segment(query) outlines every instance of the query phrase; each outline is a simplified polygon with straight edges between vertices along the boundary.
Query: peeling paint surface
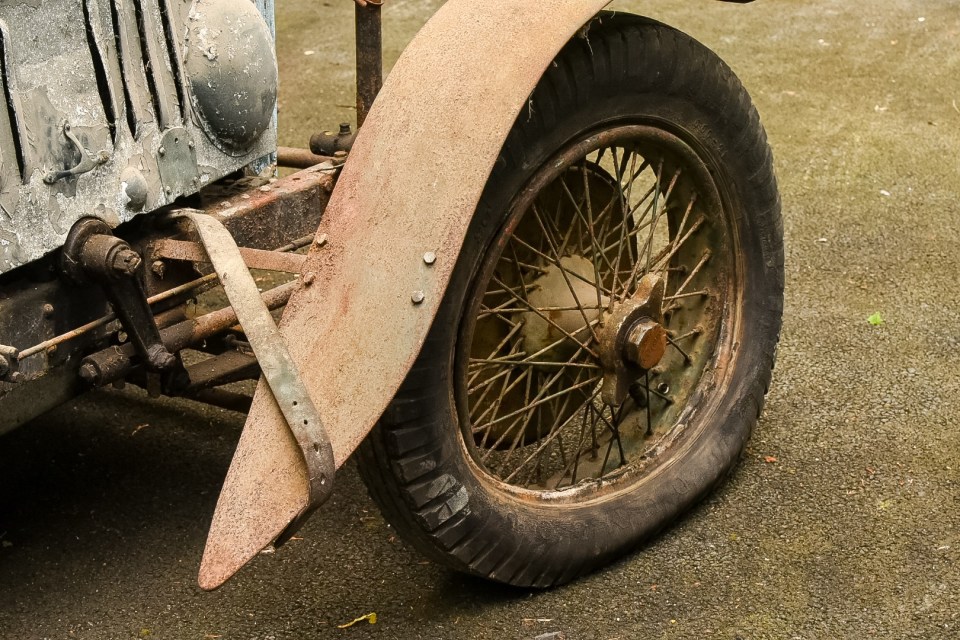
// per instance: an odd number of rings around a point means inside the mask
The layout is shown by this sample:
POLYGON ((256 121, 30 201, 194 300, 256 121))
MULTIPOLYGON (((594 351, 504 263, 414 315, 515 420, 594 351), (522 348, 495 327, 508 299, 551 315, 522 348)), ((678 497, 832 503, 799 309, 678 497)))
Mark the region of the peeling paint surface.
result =
MULTIPOLYGON (((85 216, 101 217, 113 226, 160 207, 276 150, 273 116, 276 93, 276 65, 272 45, 272 1, 212 0, 53 0, 45 2, 0 2, 0 92, 9 108, 0 110, 0 274, 36 259, 60 247, 73 223, 85 216), (236 62, 246 60, 264 72, 259 74, 221 73, 217 89, 228 96, 255 96, 256 110, 251 101, 227 100, 222 105, 220 129, 211 128, 193 104, 193 85, 185 59, 190 49, 189 14, 212 3, 226 21, 236 22, 242 18, 249 31, 224 29, 216 34, 220 60, 230 61, 229 70, 248 68, 236 62), (172 130, 181 131, 193 153, 166 160, 161 140, 172 130), (175 184, 164 184, 164 175, 196 176, 195 182, 178 179, 175 184), (73 169, 78 173, 52 180, 50 175, 73 169), (259 41, 247 35, 251 29, 263 35, 259 41), (105 159, 81 164, 85 157, 105 159), (64 132, 73 133, 80 148, 64 132), (270 12, 266 21, 257 11, 270 12), (233 104, 237 114, 226 111, 233 104), (133 183, 139 191, 129 193, 133 183)), ((217 75, 222 69, 214 59, 209 74, 217 75)))

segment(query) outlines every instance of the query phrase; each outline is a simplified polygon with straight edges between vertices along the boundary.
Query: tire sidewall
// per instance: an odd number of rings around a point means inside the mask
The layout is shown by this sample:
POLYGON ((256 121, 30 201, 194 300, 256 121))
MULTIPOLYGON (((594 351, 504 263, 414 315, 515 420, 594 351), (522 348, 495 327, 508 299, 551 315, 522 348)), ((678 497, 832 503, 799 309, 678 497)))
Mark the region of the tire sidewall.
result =
MULTIPOLYGON (((424 412, 429 418, 418 423, 436 445, 436 470, 453 478, 466 496, 463 527, 484 533, 484 544, 443 548, 431 532, 421 531, 417 545, 468 572, 516 583, 517 567, 525 567, 523 583, 558 583, 615 557, 667 526, 725 477, 741 453, 760 412, 779 333, 783 288, 782 231, 771 158, 753 107, 730 112, 724 100, 704 101, 695 94, 696 78, 673 77, 667 84, 646 77, 626 83, 599 82, 560 119, 521 114, 508 138, 483 195, 428 341, 419 359, 421 376, 415 386, 439 385, 449 391, 428 397, 424 412), (693 418, 668 458, 623 490, 577 504, 553 504, 526 499, 507 491, 472 460, 461 435, 454 389, 454 356, 466 298, 484 257, 502 231, 514 197, 556 150, 599 129, 622 124, 657 125, 682 139, 706 162, 728 214, 733 242, 741 320, 728 340, 735 354, 715 384, 719 396, 693 418)), ((563 102, 560 92, 541 86, 531 99, 531 110, 550 101, 563 102)), ((742 92, 738 82, 735 87, 719 86, 721 93, 742 92)))

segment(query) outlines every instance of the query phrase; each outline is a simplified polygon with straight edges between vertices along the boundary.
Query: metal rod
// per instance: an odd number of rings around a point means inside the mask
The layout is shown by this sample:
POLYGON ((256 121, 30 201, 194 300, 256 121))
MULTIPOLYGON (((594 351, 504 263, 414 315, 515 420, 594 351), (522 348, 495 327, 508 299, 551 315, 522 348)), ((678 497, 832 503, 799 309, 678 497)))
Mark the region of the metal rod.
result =
MULTIPOLYGON (((175 352, 181 350, 194 343, 204 340, 232 327, 237 324, 237 316, 235 310, 229 306, 207 314, 173 325, 165 330, 161 330, 161 336, 168 348, 175 352)), ((267 291, 263 295, 263 301, 269 310, 274 310, 283 306, 288 302, 293 293, 300 285, 299 280, 294 280, 267 291)))
MULTIPOLYGON (((186 320, 160 330, 162 341, 169 351, 176 353, 194 344, 216 335, 236 325, 237 317, 235 310, 229 306, 193 319, 186 320)), ((91 382, 100 386, 122 379, 129 373, 133 366, 132 359, 137 355, 133 345, 128 342, 120 346, 113 346, 88 356, 83 361, 85 367, 89 367, 95 375, 91 377, 91 382)), ((300 285, 299 280, 294 280, 264 293, 262 297, 265 305, 271 311, 284 306, 300 285)))
MULTIPOLYGON (((33 346, 20 352, 17 360, 23 360, 104 326, 115 320, 116 316, 113 312, 70 331, 33 346)), ((152 296, 147 299, 148 304, 152 304, 172 298, 216 281, 218 276, 215 272, 152 296)), ((313 234, 299 238, 275 251, 280 252, 287 252, 294 251, 310 244, 314 239, 313 234)), ((236 322, 235 319, 227 328, 236 322)))
POLYGON ((312 153, 309 149, 304 149, 288 147, 277 147, 277 164, 283 167, 303 169, 309 168, 325 162, 332 162, 333 158, 312 153))
MULTIPOLYGON (((18 359, 22 360, 92 331, 108 324, 117 319, 116 314, 110 313, 75 329, 50 339, 20 352, 18 359)), ((148 305, 163 301, 181 294, 198 288, 206 284, 216 281, 217 273, 212 273, 200 278, 152 296, 147 299, 148 305)))
POLYGON ((275 251, 284 252, 294 251, 304 247, 312 243, 315 238, 315 234, 310 234, 297 239, 292 242, 277 249, 275 251))
POLYGON ((365 7, 358 2, 355 7, 357 110, 357 124, 358 128, 362 125, 383 83, 381 5, 367 2, 365 7))
MULTIPOLYGON (((279 251, 269 251, 246 248, 239 248, 240 253, 248 269, 257 269, 299 274, 306 259, 305 255, 279 251)), ((155 243, 153 250, 153 257, 161 259, 168 259, 198 263, 210 263, 207 253, 202 244, 187 241, 164 238, 155 243)))

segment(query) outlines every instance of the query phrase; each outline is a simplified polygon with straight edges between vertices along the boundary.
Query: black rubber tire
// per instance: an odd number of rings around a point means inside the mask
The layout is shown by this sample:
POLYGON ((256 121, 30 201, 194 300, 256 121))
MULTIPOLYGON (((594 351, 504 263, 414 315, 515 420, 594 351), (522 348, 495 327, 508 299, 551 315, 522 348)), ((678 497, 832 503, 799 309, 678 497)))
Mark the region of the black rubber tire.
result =
POLYGON ((668 525, 726 477, 739 458, 759 416, 771 378, 782 315, 784 272, 780 202, 769 148, 758 115, 736 76, 715 54, 685 34, 655 21, 622 13, 604 13, 592 23, 587 34, 571 41, 551 65, 508 137, 485 192, 441 310, 417 361, 383 418, 358 451, 359 468, 371 494, 400 535, 431 558, 459 570, 512 585, 546 587, 561 584, 617 558, 668 525), (522 500, 501 491, 470 462, 461 441, 452 388, 453 356, 465 295, 482 256, 502 225, 512 198, 547 158, 573 137, 613 121, 639 117, 685 136, 702 155, 735 211, 742 275, 742 331, 737 346, 737 361, 712 422, 697 429, 685 447, 671 462, 637 483, 625 496, 562 507, 522 500))

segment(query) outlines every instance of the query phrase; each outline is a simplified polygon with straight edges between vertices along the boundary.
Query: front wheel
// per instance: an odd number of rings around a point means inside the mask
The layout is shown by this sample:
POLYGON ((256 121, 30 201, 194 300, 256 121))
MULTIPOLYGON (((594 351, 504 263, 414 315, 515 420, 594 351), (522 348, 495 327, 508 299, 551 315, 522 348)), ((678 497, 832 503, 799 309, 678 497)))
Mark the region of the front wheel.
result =
POLYGON ((620 14, 602 14, 558 55, 510 132, 484 194, 442 306, 423 351, 389 409, 359 451, 361 471, 373 495, 397 530, 425 553, 457 569, 514 585, 543 587, 562 583, 616 558, 673 521, 722 479, 738 458, 759 415, 771 374, 782 314, 783 270, 782 224, 771 155, 756 112, 732 71, 707 49, 684 34, 651 20, 620 14))

